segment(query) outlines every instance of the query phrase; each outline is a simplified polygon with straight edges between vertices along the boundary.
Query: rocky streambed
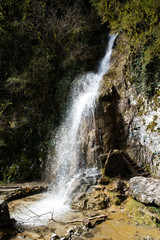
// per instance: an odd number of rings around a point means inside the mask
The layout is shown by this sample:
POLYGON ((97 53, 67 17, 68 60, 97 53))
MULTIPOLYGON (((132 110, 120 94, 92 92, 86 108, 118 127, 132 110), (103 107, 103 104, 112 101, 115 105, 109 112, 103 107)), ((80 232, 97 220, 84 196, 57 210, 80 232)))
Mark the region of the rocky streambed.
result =
MULTIPOLYGON (((48 217, 48 221, 38 225, 34 222, 36 219, 33 213, 32 217, 30 212, 28 217, 24 212, 24 218, 19 224, 15 225, 15 228, 12 227, 14 222, 9 220, 8 226, 2 227, 7 229, 0 232, 0 239, 10 239, 15 240, 22 239, 26 239, 30 240, 37 239, 53 240, 58 239, 65 240, 73 239, 82 240, 86 239, 101 240, 150 240, 160 240, 160 209, 158 203, 155 199, 159 199, 159 193, 154 194, 160 181, 151 178, 139 177, 131 178, 131 181, 106 177, 100 179, 98 184, 91 187, 86 191, 74 195, 73 200, 71 205, 72 209, 69 208, 65 211, 57 216, 53 214, 49 213, 48 217), (145 203, 144 199, 150 199, 150 202, 145 203), (150 184, 148 190, 147 189, 148 184, 150 184)), ((40 200, 45 198, 45 193, 37 194, 17 200, 10 200, 8 204, 9 208, 6 217, 9 217, 9 211, 11 217, 20 209, 22 218, 22 206, 29 209, 34 202, 37 204, 40 200)), ((1 207, 1 223, 5 222, 2 217, 5 211, 4 212, 1 207)))

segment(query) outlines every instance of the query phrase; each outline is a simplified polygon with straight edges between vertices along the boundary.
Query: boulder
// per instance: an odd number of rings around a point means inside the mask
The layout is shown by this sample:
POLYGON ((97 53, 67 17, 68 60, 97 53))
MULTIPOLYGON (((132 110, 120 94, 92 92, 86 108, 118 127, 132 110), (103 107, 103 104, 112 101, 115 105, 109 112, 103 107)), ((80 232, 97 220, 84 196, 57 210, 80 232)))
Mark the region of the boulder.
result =
POLYGON ((160 206, 160 180, 152 178, 148 178, 137 176, 138 177, 131 178, 129 184, 131 186, 129 186, 131 194, 132 197, 141 202, 145 204, 148 204, 160 206))
POLYGON ((104 209, 108 207, 109 200, 106 192, 98 190, 93 190, 93 192, 89 192, 84 194, 84 193, 79 194, 74 198, 72 203, 71 206, 73 209, 80 210, 99 210, 104 209))
POLYGON ((89 190, 91 186, 97 184, 98 180, 100 175, 99 174, 91 176, 86 174, 87 173, 82 173, 82 174, 74 178, 67 191, 67 195, 71 197, 72 198, 73 198, 79 193, 87 192, 89 190))

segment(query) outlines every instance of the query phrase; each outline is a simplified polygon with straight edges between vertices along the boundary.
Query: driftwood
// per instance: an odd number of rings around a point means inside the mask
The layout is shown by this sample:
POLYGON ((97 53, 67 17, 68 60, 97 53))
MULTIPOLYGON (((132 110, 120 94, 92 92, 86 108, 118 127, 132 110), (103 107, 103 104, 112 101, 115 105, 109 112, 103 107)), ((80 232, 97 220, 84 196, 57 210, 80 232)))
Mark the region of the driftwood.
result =
POLYGON ((82 220, 75 220, 65 222, 67 223, 74 223, 78 222, 89 221, 94 220, 100 218, 106 218, 109 216, 107 215, 100 215, 92 217, 82 220))
POLYGON ((30 219, 37 218, 41 220, 40 218, 45 215, 50 214, 51 214, 51 218, 49 218, 49 221, 52 221, 60 224, 64 224, 65 226, 65 224, 80 223, 85 221, 89 221, 101 218, 107 218, 108 216, 109 215, 104 215, 104 214, 96 216, 81 220, 75 220, 63 222, 62 221, 58 221, 53 218, 54 212, 47 212, 42 214, 38 214, 36 213, 32 210, 25 206, 22 207, 26 208, 31 214, 32 212, 33 216, 31 216, 28 214, 19 209, 20 212, 28 217, 29 218, 25 220, 21 218, 20 217, 21 221, 25 222, 29 220, 30 219))
POLYGON ((24 212, 20 209, 18 209, 20 213, 21 212, 24 216, 25 215, 29 218, 25 220, 21 218, 20 217, 21 221, 25 222, 29 220, 30 219, 36 218, 36 217, 40 219, 40 217, 45 216, 43 215, 51 214, 51 217, 53 213, 51 212, 44 213, 39 215, 37 214, 33 211, 27 207, 26 206, 22 206, 25 208, 34 215, 32 216, 31 216, 28 214, 24 212))

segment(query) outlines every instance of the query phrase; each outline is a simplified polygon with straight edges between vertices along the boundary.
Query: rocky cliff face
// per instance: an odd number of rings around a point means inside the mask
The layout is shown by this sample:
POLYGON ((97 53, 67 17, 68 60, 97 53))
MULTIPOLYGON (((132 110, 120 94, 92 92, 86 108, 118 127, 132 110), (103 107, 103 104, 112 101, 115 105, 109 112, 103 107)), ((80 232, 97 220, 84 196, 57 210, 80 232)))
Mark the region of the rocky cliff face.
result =
POLYGON ((123 44, 123 49, 119 47, 124 39, 121 35, 117 40, 115 46, 112 57, 110 69, 105 76, 101 85, 101 89, 95 115, 95 123, 93 127, 90 131, 86 139, 87 159, 94 158, 98 155, 106 152, 111 149, 123 149, 138 166, 143 166, 154 175, 160 177, 160 114, 158 102, 160 98, 159 91, 157 93, 152 99, 148 99, 143 92, 138 93, 132 80, 132 76, 127 63, 129 61, 130 51, 129 47, 123 44))
POLYGON ((131 74, 127 68, 127 63, 129 56, 129 49, 126 45, 122 52, 119 49, 119 45, 124 38, 120 37, 118 38, 113 54, 110 71, 108 73, 104 78, 101 89, 99 107, 102 109, 100 119, 102 128, 103 150, 105 151, 111 148, 121 148, 126 151, 131 158, 139 165, 148 168, 153 175, 160 176, 160 135, 159 131, 160 123, 160 114, 158 102, 160 96, 156 95, 152 99, 148 100, 142 92, 138 94, 133 82, 131 80, 132 76, 126 74, 131 74))

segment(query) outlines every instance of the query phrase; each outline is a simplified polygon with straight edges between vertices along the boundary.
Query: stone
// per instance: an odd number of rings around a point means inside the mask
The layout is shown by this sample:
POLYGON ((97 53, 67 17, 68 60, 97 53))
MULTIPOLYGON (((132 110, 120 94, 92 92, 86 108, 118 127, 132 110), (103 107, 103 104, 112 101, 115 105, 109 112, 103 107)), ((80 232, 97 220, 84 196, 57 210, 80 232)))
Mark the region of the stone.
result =
POLYGON ((151 204, 155 205, 160 206, 160 180, 152 178, 148 178, 137 176, 138 177, 131 178, 129 183, 130 193, 131 191, 131 196, 137 200, 145 204, 151 204))
POLYGON ((75 231, 75 228, 71 227, 67 232, 68 235, 73 235, 75 231))
POLYGON ((85 198, 86 197, 86 193, 82 192, 83 193, 79 193, 74 199, 74 201, 78 202, 79 201, 85 198))
POLYGON ((148 235, 144 237, 143 240, 154 240, 154 238, 148 235))
POLYGON ((68 190, 67 194, 72 198, 74 198, 78 193, 82 193, 82 196, 79 195, 79 197, 83 197, 85 191, 86 193, 90 188, 91 186, 96 184, 97 183, 99 178, 99 174, 92 176, 87 176, 87 173, 83 173, 79 176, 75 177, 75 178, 72 182, 68 190))
POLYGON ((50 239, 51 240, 59 240, 60 238, 57 234, 53 233, 50 239))
POLYGON ((85 193, 87 194, 82 196, 84 197, 76 197, 74 198, 71 206, 72 206, 72 208, 79 210, 99 210, 104 209, 108 207, 109 199, 108 201, 107 193, 101 190, 102 191, 98 190, 98 191, 95 190, 92 192, 85 193))
POLYGON ((0 228, 4 229, 10 227, 8 226, 12 226, 12 222, 13 222, 10 218, 10 216, 8 208, 7 202, 2 200, 1 202, 0 200, 0 228))

